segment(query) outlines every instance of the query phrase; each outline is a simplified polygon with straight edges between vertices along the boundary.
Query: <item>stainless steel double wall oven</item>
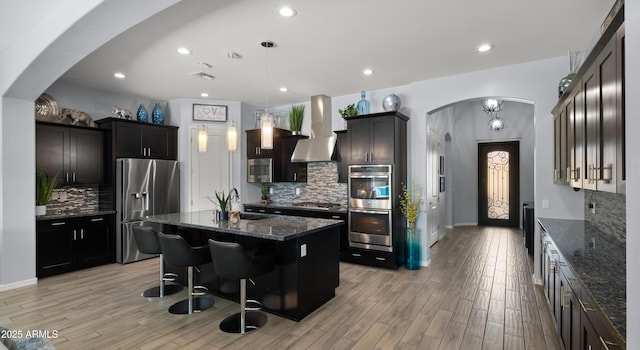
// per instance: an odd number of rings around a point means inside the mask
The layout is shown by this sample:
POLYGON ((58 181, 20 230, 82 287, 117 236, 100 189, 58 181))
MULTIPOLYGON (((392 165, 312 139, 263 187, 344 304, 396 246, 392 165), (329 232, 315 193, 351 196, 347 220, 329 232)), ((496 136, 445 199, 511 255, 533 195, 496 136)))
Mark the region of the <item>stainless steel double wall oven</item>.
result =
POLYGON ((349 213, 348 217, 349 233, 349 247, 389 252, 393 252, 393 201, 392 194, 394 194, 392 165, 350 165, 349 170, 348 188, 349 192, 349 213))

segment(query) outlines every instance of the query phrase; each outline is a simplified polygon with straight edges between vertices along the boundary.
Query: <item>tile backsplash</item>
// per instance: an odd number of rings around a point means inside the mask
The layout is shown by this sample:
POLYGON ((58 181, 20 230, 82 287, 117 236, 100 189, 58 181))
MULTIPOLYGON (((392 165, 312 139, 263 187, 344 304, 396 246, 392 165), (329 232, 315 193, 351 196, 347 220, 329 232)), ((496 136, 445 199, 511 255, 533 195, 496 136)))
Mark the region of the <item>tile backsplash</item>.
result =
POLYGON ((307 172, 307 183, 273 183, 269 186, 273 189, 273 194, 268 196, 274 204, 282 204, 286 205, 295 202, 325 202, 338 203, 345 207, 347 206, 347 183, 338 183, 338 171, 336 162, 309 162, 307 172), (296 196, 296 189, 299 189, 300 194, 296 196))
POLYGON ((610 234, 616 237, 620 241, 626 243, 626 195, 596 191, 584 190, 584 215, 587 222, 597 227, 602 231, 610 234), (595 203, 595 213, 594 215, 589 207, 589 203, 595 203))
POLYGON ((88 212, 94 212, 98 210, 99 204, 99 186, 95 185, 87 185, 85 186, 65 186, 54 189, 51 200, 47 205, 47 212, 49 213, 88 212))

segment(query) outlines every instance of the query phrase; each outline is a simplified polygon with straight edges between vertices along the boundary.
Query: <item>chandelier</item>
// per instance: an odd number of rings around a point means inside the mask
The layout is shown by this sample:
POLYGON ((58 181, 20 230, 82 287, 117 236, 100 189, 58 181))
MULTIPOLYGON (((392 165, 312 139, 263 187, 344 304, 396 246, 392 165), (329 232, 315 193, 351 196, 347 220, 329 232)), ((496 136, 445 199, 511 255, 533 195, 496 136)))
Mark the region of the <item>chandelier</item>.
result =
POLYGON ((495 99, 484 99, 481 104, 483 111, 489 115, 490 119, 488 124, 490 131, 494 132, 498 132, 504 129, 505 124, 504 120, 498 116, 498 112, 502 110, 503 105, 503 101, 495 99))

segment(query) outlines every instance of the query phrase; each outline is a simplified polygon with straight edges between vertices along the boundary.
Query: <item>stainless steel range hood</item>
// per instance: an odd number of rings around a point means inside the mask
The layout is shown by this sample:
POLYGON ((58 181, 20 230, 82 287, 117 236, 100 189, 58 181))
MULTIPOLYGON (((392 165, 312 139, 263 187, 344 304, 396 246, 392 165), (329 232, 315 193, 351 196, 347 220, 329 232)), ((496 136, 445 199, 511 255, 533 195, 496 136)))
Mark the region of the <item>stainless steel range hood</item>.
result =
POLYGON ((335 146, 336 138, 333 134, 331 123, 331 98, 324 95, 311 96, 311 139, 300 139, 297 143, 291 159, 292 162, 314 162, 331 161, 331 157, 335 146))

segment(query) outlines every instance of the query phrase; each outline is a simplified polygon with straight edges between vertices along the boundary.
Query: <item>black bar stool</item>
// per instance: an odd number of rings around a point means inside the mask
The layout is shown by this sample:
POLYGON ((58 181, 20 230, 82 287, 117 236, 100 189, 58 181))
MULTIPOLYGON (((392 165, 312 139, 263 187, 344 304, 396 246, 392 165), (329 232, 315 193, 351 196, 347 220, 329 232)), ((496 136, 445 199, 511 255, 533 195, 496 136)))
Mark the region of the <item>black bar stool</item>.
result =
POLYGON ((266 274, 274 270, 275 255, 271 252, 257 251, 253 253, 247 252, 240 244, 232 242, 221 242, 210 239, 209 246, 211 253, 213 265, 217 275, 225 279, 240 281, 240 312, 226 317, 220 324, 220 329, 225 332, 230 333, 243 333, 256 329, 265 325, 267 320, 266 314, 256 311, 261 309, 261 304, 254 300, 246 300, 246 280, 266 274), (256 305, 256 307, 247 307, 248 302, 256 305))
POLYGON ((205 310, 214 304, 213 299, 208 297, 201 297, 207 289, 206 287, 193 285, 193 270, 194 266, 200 265, 211 262, 211 256, 207 245, 194 247, 188 244, 185 239, 178 235, 158 233, 161 247, 168 264, 177 268, 187 268, 188 274, 188 298, 176 303, 169 308, 169 312, 173 314, 189 314, 205 310))
POLYGON ((183 286, 175 284, 165 284, 165 281, 174 281, 177 277, 174 273, 164 273, 164 261, 162 252, 159 241, 158 234, 152 227, 134 226, 133 229, 134 238, 140 252, 147 254, 159 254, 159 259, 160 271, 159 278, 160 282, 159 286, 153 287, 146 290, 142 293, 142 297, 151 298, 162 297, 166 295, 172 295, 182 290, 183 286))

